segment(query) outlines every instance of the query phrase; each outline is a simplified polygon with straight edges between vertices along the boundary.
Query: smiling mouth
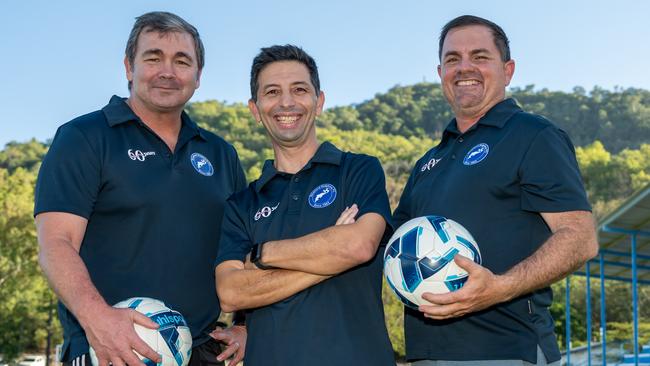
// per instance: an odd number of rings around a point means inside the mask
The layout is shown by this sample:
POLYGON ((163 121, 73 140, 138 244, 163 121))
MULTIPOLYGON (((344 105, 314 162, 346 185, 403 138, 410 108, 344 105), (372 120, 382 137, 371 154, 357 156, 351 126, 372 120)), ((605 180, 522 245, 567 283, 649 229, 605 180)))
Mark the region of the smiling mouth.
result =
POLYGON ((477 80, 460 80, 454 83, 457 86, 473 86, 478 85, 481 83, 477 80))
POLYGON ((277 115, 273 117, 280 125, 285 127, 289 127, 293 125, 300 119, 301 115, 277 115))

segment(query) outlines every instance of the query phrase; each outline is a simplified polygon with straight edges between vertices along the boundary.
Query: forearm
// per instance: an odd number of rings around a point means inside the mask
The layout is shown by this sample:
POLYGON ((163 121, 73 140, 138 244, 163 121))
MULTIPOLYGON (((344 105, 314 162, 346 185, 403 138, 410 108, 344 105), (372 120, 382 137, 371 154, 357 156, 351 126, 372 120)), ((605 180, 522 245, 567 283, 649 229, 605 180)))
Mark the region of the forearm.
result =
POLYGON ((41 247, 39 254, 39 261, 45 275, 52 288, 59 298, 80 322, 83 326, 88 318, 86 315, 93 309, 104 306, 108 306, 103 298, 92 283, 86 267, 76 251, 70 246, 66 244, 51 243, 41 247))
POLYGON ((84 327, 90 313, 99 308, 108 306, 91 281, 88 271, 79 254, 87 223, 86 219, 72 214, 59 212, 48 212, 37 215, 35 221, 39 246, 39 262, 48 281, 59 298, 80 322, 84 327))
POLYGON ((526 259, 516 265, 500 276, 506 290, 506 296, 508 300, 547 286, 567 276, 579 268, 588 260, 597 255, 598 247, 592 218, 590 213, 585 212, 576 216, 564 217, 564 225, 552 234, 549 238, 539 249, 526 259))
POLYGON ((296 271, 280 269, 264 270, 255 269, 233 268, 223 269, 217 268, 216 275, 217 290, 223 311, 227 312, 264 306, 275 303, 325 280, 330 277, 296 271))
POLYGON ((385 221, 379 214, 370 213, 365 215, 353 224, 332 226, 314 233, 303 236, 299 238, 268 242, 264 244, 262 258, 265 265, 273 267, 299 271, 320 275, 335 275, 366 262, 374 257, 385 228, 385 221))

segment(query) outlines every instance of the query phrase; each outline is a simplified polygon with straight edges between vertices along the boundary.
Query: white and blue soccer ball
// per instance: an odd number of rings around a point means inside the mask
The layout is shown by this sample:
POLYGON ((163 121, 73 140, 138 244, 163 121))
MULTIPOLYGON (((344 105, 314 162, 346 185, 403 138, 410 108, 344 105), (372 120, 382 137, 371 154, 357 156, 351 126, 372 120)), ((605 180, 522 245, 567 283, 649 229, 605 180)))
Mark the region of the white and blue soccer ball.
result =
POLYGON ((476 263, 481 264, 481 256, 478 246, 470 233, 459 223, 441 216, 422 216, 407 221, 396 230, 389 241, 384 254, 384 272, 388 284, 402 302, 409 307, 415 308, 428 302, 422 298, 422 294, 426 292, 437 294, 455 291, 461 288, 468 279, 468 273, 457 265, 453 260, 456 254, 462 255, 472 260, 476 263))
MULTIPOLYGON (((169 308, 162 301, 145 297, 134 297, 120 302, 114 305, 115 308, 131 308, 147 316, 159 325, 159 329, 150 329, 134 323, 135 330, 139 337, 161 356, 162 362, 157 364, 153 361, 146 358, 134 351, 147 366, 186 366, 191 356, 192 344, 192 337, 188 326, 184 318, 180 313, 169 308)), ((94 366, 98 366, 98 361, 95 353, 91 346, 90 351, 91 361, 94 366)))

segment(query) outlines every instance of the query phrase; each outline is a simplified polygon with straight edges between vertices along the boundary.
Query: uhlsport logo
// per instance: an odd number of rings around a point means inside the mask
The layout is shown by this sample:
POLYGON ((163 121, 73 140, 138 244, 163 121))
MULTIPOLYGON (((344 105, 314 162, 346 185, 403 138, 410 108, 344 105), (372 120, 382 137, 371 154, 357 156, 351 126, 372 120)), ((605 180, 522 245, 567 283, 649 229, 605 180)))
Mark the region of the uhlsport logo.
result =
POLYGON ((482 143, 475 146, 468 152, 463 161, 463 164, 469 166, 479 163, 484 160, 487 156, 489 152, 489 147, 486 143, 482 143))
POLYGON ((320 185, 313 190, 310 194, 308 198, 309 205, 314 208, 323 208, 328 206, 335 201, 337 194, 337 190, 332 184, 326 183, 320 185))
POLYGON ((427 163, 423 164, 421 168, 421 172, 427 171, 430 170, 438 164, 442 159, 442 158, 438 159, 434 158, 431 158, 427 163))
POLYGON ((275 206, 265 206, 258 210, 254 216, 254 220, 257 221, 262 218, 266 218, 270 216, 272 212, 276 210, 279 205, 279 201, 275 206))
POLYGON ((205 176, 212 176, 214 172, 213 166, 209 160, 204 156, 199 153, 192 153, 190 158, 192 166, 194 167, 197 172, 205 176))
POLYGON ((129 149, 127 152, 128 156, 131 160, 144 162, 148 156, 154 156, 156 155, 155 151, 143 152, 142 151, 138 149, 138 150, 129 149))
POLYGON ((159 313, 154 314, 150 314, 149 317, 161 327, 159 328, 166 328, 172 326, 176 327, 177 326, 188 326, 185 320, 181 314, 175 311, 171 310, 172 311, 167 311, 159 313))

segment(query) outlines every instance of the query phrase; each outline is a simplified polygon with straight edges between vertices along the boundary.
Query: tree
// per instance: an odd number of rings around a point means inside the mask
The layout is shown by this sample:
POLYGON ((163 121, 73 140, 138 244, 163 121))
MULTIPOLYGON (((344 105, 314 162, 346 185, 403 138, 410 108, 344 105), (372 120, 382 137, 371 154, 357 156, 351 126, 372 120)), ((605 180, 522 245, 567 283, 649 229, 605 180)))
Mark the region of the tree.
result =
POLYGON ((0 168, 7 169, 10 173, 19 167, 26 169, 33 172, 36 172, 40 166, 40 163, 47 149, 47 145, 32 139, 26 143, 10 142, 5 146, 4 150, 0 151, 0 168))
MULTIPOLYGON (((10 360, 26 350, 42 350, 49 336, 54 336, 54 342, 61 339, 59 325, 48 321, 48 317, 54 312, 54 296, 41 273, 37 261, 37 247, 35 230, 32 217, 33 193, 36 174, 18 166, 11 174, 8 169, 0 168, 0 206, 4 214, 0 218, 0 296, 3 300, 0 304, 0 353, 10 360)), ((21 150, 17 145, 11 145, 12 151, 21 150)))

